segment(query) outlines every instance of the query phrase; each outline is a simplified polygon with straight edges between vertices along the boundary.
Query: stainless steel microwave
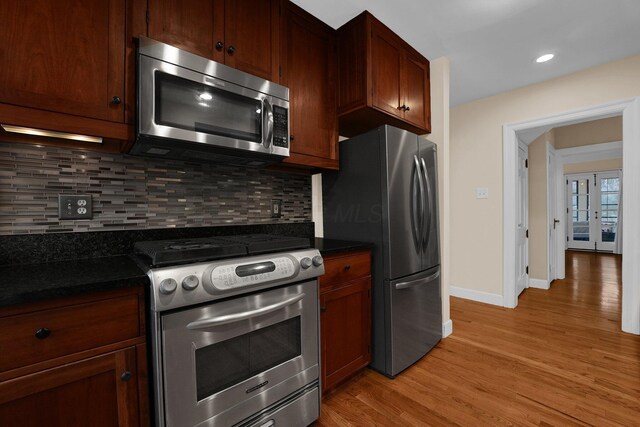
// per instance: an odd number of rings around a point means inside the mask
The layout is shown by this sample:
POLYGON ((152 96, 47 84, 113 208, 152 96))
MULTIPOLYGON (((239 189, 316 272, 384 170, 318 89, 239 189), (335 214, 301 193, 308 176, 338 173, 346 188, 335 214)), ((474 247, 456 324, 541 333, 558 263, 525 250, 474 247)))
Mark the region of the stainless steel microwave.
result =
POLYGON ((137 59, 137 123, 136 140, 129 154, 200 161, 214 161, 259 167, 280 161, 289 155, 289 92, 288 88, 154 40, 142 36, 139 40, 137 59))

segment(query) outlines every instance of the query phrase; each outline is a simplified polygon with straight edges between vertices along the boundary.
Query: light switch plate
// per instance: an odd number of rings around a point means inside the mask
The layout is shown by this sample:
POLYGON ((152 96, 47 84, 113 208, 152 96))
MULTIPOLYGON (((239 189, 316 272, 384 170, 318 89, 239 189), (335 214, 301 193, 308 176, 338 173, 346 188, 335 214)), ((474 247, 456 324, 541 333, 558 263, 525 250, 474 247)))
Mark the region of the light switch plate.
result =
POLYGON ((479 199, 488 199, 489 197, 489 189, 486 187, 480 187, 476 188, 476 198, 479 199))
POLYGON ((271 202, 271 217, 274 218, 280 218, 282 215, 282 200, 280 199, 272 199, 271 202))
POLYGON ((92 219, 92 199, 91 195, 69 195, 59 194, 59 211, 58 218, 62 220, 83 219, 92 219))

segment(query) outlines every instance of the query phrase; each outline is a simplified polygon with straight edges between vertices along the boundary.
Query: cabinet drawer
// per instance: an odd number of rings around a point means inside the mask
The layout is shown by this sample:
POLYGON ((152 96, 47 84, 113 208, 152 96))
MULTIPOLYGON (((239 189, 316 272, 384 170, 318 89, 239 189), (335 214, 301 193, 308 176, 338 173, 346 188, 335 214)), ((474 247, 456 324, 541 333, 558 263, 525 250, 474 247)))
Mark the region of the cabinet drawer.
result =
POLYGON ((320 287, 344 283, 349 281, 368 276, 371 274, 371 270, 370 251, 362 252, 326 257, 324 261, 325 269, 325 274, 320 277, 320 287))
POLYGON ((21 314, 17 314, 0 318, 0 349, 0 372, 70 354, 137 337, 140 335, 139 304, 138 295, 127 295, 125 296, 21 314))

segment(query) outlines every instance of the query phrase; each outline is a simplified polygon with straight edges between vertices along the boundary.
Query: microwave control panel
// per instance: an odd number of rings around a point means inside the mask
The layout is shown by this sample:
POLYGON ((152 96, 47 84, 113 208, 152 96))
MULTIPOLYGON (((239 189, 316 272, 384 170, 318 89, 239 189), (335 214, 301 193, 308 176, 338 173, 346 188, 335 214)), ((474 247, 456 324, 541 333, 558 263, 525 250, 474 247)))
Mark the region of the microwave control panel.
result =
POLYGON ((273 118, 274 122, 273 131, 273 145, 286 148, 289 146, 289 137, 288 132, 289 128, 288 123, 288 109, 278 106, 273 106, 273 118))

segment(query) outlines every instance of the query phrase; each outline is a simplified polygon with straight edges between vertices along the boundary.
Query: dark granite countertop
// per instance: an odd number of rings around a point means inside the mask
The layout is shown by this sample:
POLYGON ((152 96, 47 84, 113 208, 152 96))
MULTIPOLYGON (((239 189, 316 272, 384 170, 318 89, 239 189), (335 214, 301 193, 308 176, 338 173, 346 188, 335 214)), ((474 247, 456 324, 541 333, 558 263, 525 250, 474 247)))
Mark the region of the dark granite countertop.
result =
POLYGON ((112 256, 99 258, 34 264, 0 266, 0 275, 3 279, 0 285, 0 306, 7 306, 81 294, 90 292, 145 285, 149 283, 148 278, 141 268, 128 256, 112 256))
POLYGON ((312 238, 311 243, 312 247, 318 249, 323 255, 327 255, 336 253, 369 249, 373 248, 373 243, 339 240, 320 238, 312 238))

